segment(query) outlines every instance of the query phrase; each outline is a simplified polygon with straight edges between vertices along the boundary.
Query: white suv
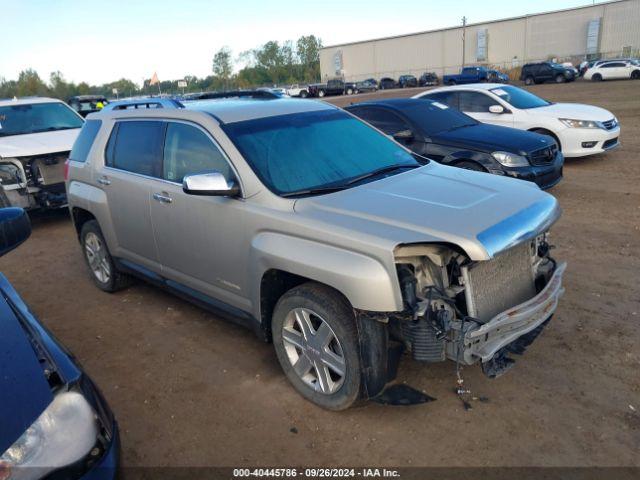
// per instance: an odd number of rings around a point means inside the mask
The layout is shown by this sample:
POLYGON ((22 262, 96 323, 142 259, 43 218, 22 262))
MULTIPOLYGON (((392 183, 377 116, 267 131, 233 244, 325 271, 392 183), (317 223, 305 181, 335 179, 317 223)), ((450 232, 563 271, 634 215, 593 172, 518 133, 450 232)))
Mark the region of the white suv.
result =
POLYGON ((553 103, 543 99, 526 90, 510 85, 485 83, 446 87, 430 90, 413 98, 425 98, 437 101, 457 109, 481 122, 526 130, 551 136, 559 145, 565 157, 581 157, 601 153, 619 146, 620 127, 617 119, 610 111, 590 105, 570 103, 553 103))
POLYGON ((0 207, 14 206, 26 209, 44 209, 57 208, 66 205, 66 197, 64 181, 65 162, 84 122, 81 116, 63 102, 55 99, 33 97, 13 100, 0 100, 0 207))

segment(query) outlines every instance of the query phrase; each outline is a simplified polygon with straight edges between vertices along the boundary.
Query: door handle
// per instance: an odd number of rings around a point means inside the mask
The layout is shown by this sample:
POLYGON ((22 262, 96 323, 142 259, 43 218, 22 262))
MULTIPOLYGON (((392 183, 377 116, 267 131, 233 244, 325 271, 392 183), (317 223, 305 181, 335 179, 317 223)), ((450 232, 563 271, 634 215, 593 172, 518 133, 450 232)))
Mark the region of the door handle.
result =
POLYGON ((169 195, 164 192, 160 193, 155 193, 153 194, 153 198, 157 201, 161 203, 172 203, 172 199, 169 195))
POLYGON ((101 176, 103 177, 98 178, 97 182, 102 185, 109 185, 111 184, 111 180, 107 179, 109 178, 105 176, 101 176))

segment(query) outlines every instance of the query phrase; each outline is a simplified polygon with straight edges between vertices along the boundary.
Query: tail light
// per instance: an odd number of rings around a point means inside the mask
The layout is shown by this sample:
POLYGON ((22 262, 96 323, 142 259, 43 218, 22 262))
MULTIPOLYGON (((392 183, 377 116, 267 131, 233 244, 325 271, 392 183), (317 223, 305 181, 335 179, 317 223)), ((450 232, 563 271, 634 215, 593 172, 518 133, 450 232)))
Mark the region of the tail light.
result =
POLYGON ((64 167, 64 180, 67 181, 69 177, 69 160, 68 158, 65 162, 64 167))

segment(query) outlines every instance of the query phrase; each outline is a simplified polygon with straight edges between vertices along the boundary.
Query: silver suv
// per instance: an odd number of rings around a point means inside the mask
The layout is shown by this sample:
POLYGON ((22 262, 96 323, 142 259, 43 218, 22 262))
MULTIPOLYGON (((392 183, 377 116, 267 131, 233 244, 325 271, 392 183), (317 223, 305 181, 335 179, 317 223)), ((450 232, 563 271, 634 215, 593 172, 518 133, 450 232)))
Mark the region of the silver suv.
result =
POLYGON ((443 166, 416 155, 342 109, 317 101, 284 99, 237 99, 197 102, 184 109, 123 110, 90 114, 70 156, 66 185, 71 213, 94 283, 109 293, 126 286, 132 276, 140 277, 253 328, 264 341, 273 341, 277 357, 288 379, 302 396, 325 408, 338 410, 379 394, 394 375, 398 350, 409 352, 415 360, 427 362, 454 360, 463 365, 480 362, 488 376, 497 376, 510 365, 509 353, 521 353, 553 315, 562 292, 561 277, 566 266, 550 258, 546 232, 559 216, 558 202, 532 183, 443 166))

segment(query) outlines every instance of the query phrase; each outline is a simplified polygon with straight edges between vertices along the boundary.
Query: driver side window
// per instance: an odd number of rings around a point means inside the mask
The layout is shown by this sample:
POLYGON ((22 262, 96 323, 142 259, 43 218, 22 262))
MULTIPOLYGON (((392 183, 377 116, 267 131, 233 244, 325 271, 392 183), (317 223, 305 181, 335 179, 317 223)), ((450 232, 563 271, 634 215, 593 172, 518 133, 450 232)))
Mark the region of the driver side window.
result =
POLYGON ((226 159, 218 148, 204 132, 193 126, 184 123, 168 122, 164 146, 163 179, 181 184, 185 175, 215 170, 223 174, 228 181, 234 178, 232 170, 226 159))
POLYGON ((466 112, 484 113, 489 111, 489 107, 496 104, 497 102, 486 95, 482 93, 463 91, 465 92, 459 92, 459 110, 466 112))

